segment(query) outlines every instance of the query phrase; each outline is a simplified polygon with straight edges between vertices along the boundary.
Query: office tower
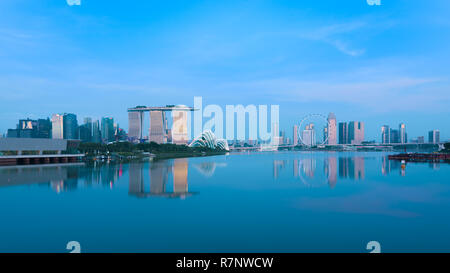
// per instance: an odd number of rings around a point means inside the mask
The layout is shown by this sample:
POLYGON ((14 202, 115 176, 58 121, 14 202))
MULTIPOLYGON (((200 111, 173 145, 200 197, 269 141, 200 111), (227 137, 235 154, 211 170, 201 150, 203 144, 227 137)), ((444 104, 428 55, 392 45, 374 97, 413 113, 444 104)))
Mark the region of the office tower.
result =
POLYGON ((384 144, 390 144, 391 142, 391 137, 390 135, 391 131, 388 125, 385 125, 381 127, 381 143, 384 144))
POLYGON ((6 137, 9 138, 19 138, 20 136, 19 130, 17 129, 8 129, 6 137))
POLYGON ((26 119, 24 120, 19 120, 19 123, 17 129, 21 130, 20 131, 20 136, 24 138, 32 138, 36 137, 37 133, 37 120, 26 119))
POLYGON ((150 114, 150 133, 149 131, 150 138, 150 142, 154 142, 160 144, 161 144, 165 143, 167 138, 166 135, 166 121, 165 112, 163 111, 151 111, 150 114))
POLYGON ((344 122, 340 122, 342 123, 339 123, 339 144, 348 144, 348 123, 344 122))
POLYGON ((38 134, 38 124, 36 120, 32 120, 28 118, 29 119, 23 119, 18 121, 20 122, 16 125, 16 129, 8 129, 7 133, 7 137, 10 138, 36 138, 38 134))
POLYGON ((424 136, 420 136, 417 138, 417 142, 420 144, 421 144, 425 143, 424 138, 424 136))
POLYGON ((399 130, 396 130, 391 128, 390 131, 390 143, 396 144, 400 143, 400 134, 399 130))
POLYGON ((362 122, 357 122, 353 121, 349 123, 348 128, 348 140, 349 144, 351 144, 360 145, 364 140, 364 123, 362 122))
POLYGON ((316 142, 315 135, 314 126, 313 122, 305 127, 305 130, 303 130, 302 135, 302 141, 304 145, 309 146, 314 146, 316 142))
POLYGON ((403 123, 402 122, 399 126, 399 130, 400 140, 399 142, 402 144, 405 144, 409 141, 407 140, 406 125, 403 123))
POLYGON ((57 114, 53 114, 51 119, 52 123, 52 138, 55 139, 62 139, 64 138, 63 125, 63 115, 57 114))
POLYGON ((328 142, 328 125, 324 127, 323 130, 323 143, 327 144, 328 142))
POLYGON ((293 144, 294 146, 298 145, 298 126, 296 125, 294 125, 293 130, 293 144))
POLYGON ((188 140, 187 116, 187 111, 181 111, 173 110, 172 112, 173 122, 172 126, 172 130, 170 130, 170 134, 166 134, 171 138, 172 143, 179 144, 187 144, 188 140))
POLYGON ((63 138, 66 139, 78 139, 78 127, 77 116, 74 114, 69 113, 63 115, 63 138))
POLYGON ((92 142, 95 143, 100 143, 102 141, 101 136, 101 131, 100 124, 99 120, 94 120, 92 124, 92 142))
POLYGON ((92 119, 90 118, 85 118, 84 120, 84 124, 79 127, 79 136, 81 141, 84 142, 94 142, 92 141, 93 133, 93 126, 92 119))
POLYGON ((52 128, 52 124, 49 118, 45 119, 38 119, 37 122, 37 138, 51 138, 52 128))
POLYGON ((103 117, 101 121, 101 137, 102 141, 106 143, 115 141, 114 140, 114 119, 109 117, 103 117))
POLYGON ((431 130, 433 131, 429 131, 429 141, 427 142, 432 143, 440 143, 440 131, 438 130, 431 130))
POLYGON ((327 144, 330 145, 336 145, 337 143, 337 126, 336 117, 334 113, 330 113, 327 120, 328 121, 327 130, 327 136, 328 136, 327 140, 327 144))
POLYGON ((129 124, 129 128, 128 135, 129 133, 129 138, 133 140, 140 140, 144 137, 142 136, 143 132, 143 128, 144 112, 140 111, 136 111, 138 112, 128 112, 129 124))

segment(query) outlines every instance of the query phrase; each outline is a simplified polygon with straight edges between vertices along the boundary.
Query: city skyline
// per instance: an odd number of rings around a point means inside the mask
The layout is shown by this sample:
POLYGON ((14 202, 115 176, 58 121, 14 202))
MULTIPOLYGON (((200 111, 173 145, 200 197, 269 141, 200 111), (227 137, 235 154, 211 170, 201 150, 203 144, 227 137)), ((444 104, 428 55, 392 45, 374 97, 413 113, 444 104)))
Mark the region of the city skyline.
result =
MULTIPOLYGON (((10 128, 3 137, 36 138, 71 139, 79 139, 86 142, 112 142, 117 140, 140 141, 138 140, 152 141, 160 144, 165 143, 188 144, 198 136, 192 135, 193 128, 189 128, 194 122, 185 113, 199 109, 183 106, 168 105, 164 107, 153 107, 139 106, 128 109, 129 124, 128 131, 124 131, 112 117, 103 117, 94 121, 91 117, 83 117, 83 123, 78 124, 78 116, 72 113, 52 114, 50 118, 39 118, 35 120, 28 118, 19 120, 15 128, 10 128), (176 124, 174 128, 169 128, 166 112, 172 112, 172 124, 176 124), (148 134, 144 134, 144 121, 150 124, 148 134), (144 111, 150 113, 147 121, 145 118, 144 111), (172 130, 180 131, 174 134, 172 130)), ((278 122, 272 124, 272 137, 279 144, 302 144, 309 146, 320 144, 332 145, 345 144, 360 145, 364 143, 394 144, 417 143, 442 143, 447 141, 440 137, 441 133, 439 129, 427 130, 423 135, 412 138, 408 138, 406 123, 401 122, 397 130, 392 128, 388 125, 383 125, 378 139, 366 139, 365 134, 365 123, 360 121, 342 121, 337 119, 335 114, 330 112, 327 119, 327 123, 323 130, 323 139, 321 140, 315 128, 316 124, 312 122, 307 124, 303 130, 298 123, 292 126, 292 138, 286 135, 285 131, 278 128, 278 122), (280 131, 275 136, 276 130, 280 131)), ((246 134, 245 142, 254 143, 255 139, 249 139, 249 134, 246 134)), ((227 139, 227 141, 239 141, 236 134, 234 139, 227 139)), ((261 143, 265 142, 258 138, 256 142, 261 143)), ((202 126, 204 126, 205 117, 203 117, 202 126)), ((247 131, 249 124, 245 122, 247 131)))
POLYGON ((236 1, 202 4, 198 1, 162 3, 155 2, 118 4, 104 1, 88 1, 79 6, 69 6, 63 1, 39 1, 39 3, 5 0, 0 5, 0 61, 0 133, 14 127, 17 120, 26 117, 34 119, 53 113, 70 112, 82 117, 114 116, 117 122, 127 127, 128 118, 123 106, 142 104, 165 105, 176 97, 176 104, 191 105, 193 96, 204 96, 206 104, 256 104, 280 104, 280 130, 289 131, 306 114, 334 112, 339 120, 362 120, 366 125, 366 139, 379 139, 379 128, 385 124, 407 123, 411 138, 426 135, 429 130, 439 129, 443 140, 449 139, 449 69, 447 65, 450 30, 447 15, 450 8, 448 1, 418 2, 413 5, 408 1, 385 2, 380 6, 370 6, 363 0, 339 2, 328 0, 304 3, 255 1, 242 2, 236 1), (28 22, 16 19, 26 17, 28 22))

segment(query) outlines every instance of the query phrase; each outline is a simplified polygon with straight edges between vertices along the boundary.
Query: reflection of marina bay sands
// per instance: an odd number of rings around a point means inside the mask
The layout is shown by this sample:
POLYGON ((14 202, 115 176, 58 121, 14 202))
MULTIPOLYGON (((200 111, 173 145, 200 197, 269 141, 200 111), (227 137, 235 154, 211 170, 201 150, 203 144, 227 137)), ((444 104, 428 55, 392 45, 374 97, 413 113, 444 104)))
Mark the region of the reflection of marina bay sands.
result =
POLYGON ((129 194, 139 197, 147 197, 158 196, 174 198, 175 197, 180 197, 182 198, 196 193, 188 192, 188 183, 187 179, 188 173, 188 159, 183 158, 181 159, 155 161, 149 165, 149 178, 150 186, 146 185, 144 178, 144 164, 139 162, 130 163, 129 170, 129 194), (173 179, 173 190, 170 192, 167 186, 170 174, 173 179))
POLYGON ((186 144, 188 141, 188 130, 187 125, 188 123, 187 112, 196 110, 190 107, 169 105, 165 107, 153 107, 139 106, 128 109, 129 123, 129 130, 128 134, 130 139, 136 140, 140 140, 144 139, 143 133, 144 113, 149 111, 150 115, 150 126, 148 139, 159 144, 165 143, 186 144), (168 129, 166 112, 171 112, 172 116, 172 124, 173 131, 168 129))

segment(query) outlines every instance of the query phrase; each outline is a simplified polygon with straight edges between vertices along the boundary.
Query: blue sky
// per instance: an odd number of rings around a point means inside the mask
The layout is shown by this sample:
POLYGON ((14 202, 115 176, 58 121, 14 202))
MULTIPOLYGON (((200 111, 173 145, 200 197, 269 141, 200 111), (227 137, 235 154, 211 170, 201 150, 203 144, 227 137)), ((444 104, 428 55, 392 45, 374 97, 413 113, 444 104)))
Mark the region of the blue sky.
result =
POLYGON ((366 0, 254 1, 124 1, 82 0, 81 6, 68 6, 65 0, 1 0, 0 6, 0 133, 14 127, 19 118, 47 117, 53 113, 68 112, 77 113, 80 122, 84 117, 113 116, 123 127, 128 128, 126 108, 139 105, 193 104, 193 96, 203 96, 203 104, 280 104, 280 127, 290 135, 292 125, 299 122, 306 114, 335 112, 338 121, 360 120, 366 122, 366 139, 380 139, 380 127, 386 123, 396 128, 400 122, 406 122, 410 138, 426 135, 427 130, 439 129, 444 140, 450 138, 450 78, 450 1, 382 0, 382 6, 368 6, 366 0))

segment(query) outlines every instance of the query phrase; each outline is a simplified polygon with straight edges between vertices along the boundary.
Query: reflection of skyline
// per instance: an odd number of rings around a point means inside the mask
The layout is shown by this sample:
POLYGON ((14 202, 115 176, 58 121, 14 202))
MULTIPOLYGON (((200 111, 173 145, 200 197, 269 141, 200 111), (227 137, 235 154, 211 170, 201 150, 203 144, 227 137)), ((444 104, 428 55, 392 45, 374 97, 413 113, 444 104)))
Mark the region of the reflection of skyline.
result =
POLYGON ((328 183, 330 187, 330 188, 334 188, 336 186, 337 180, 337 158, 335 157, 327 157, 329 158, 325 158, 325 162, 324 171, 328 178, 328 183))
POLYGON ((171 197, 176 197, 183 198, 191 195, 194 193, 188 192, 188 159, 183 158, 179 159, 156 161, 149 164, 149 190, 146 189, 146 182, 143 173, 144 164, 140 162, 136 162, 130 163, 129 174, 129 194, 142 198, 154 196, 171 197), (172 176, 173 182, 173 189, 170 193, 167 186, 169 180, 169 176, 172 176))
MULTIPOLYGON (((176 159, 159 161, 154 161, 150 163, 134 162, 127 164, 101 164, 95 163, 91 165, 87 165, 83 163, 73 164, 32 165, 26 166, 0 167, 0 187, 39 184, 47 185, 54 191, 58 193, 69 191, 74 191, 81 187, 91 187, 100 186, 112 189, 115 184, 125 173, 129 171, 129 194, 140 197, 159 196, 183 198, 193 194, 188 188, 188 170, 189 164, 187 158, 176 159), (168 189, 169 181, 172 182, 171 190, 168 189), (143 172, 148 167, 148 173, 143 172)), ((201 164, 198 170, 205 170, 211 175, 214 173, 215 163, 211 164, 201 164)))
MULTIPOLYGON (((334 188, 338 182, 338 178, 348 178, 354 180, 361 180, 365 179, 365 161, 364 157, 347 157, 329 156, 319 160, 323 160, 323 173, 330 188, 334 188)), ((307 158, 293 159, 293 177, 301 179, 305 184, 311 184, 304 181, 306 179, 311 179, 315 178, 320 180, 320 175, 317 177, 317 167, 318 159, 314 157, 309 157, 307 158)), ((277 179, 286 164, 286 161, 274 160, 273 167, 274 165, 274 178, 277 179)))
POLYGON ((341 157, 343 158, 339 158, 339 177, 342 178, 349 178, 355 180, 361 180, 365 178, 365 161, 364 157, 341 157))
POLYGON ((284 168, 285 168, 287 160, 274 160, 273 163, 273 176, 276 180, 279 176, 279 175, 284 168))

